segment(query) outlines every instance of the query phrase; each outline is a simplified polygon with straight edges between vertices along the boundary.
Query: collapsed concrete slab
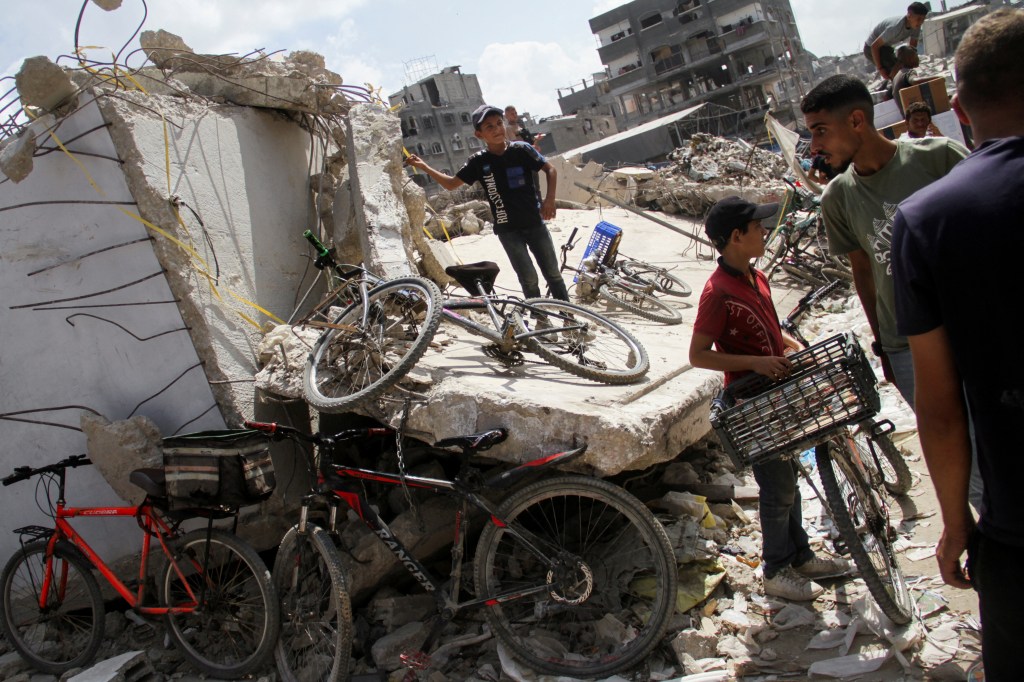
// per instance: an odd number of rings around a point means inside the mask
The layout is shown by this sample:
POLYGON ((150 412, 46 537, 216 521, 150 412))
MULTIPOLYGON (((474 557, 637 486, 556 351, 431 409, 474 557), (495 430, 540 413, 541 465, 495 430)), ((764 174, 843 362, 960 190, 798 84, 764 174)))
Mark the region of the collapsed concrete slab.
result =
POLYGON ((78 104, 78 90, 66 71, 44 56, 37 56, 26 59, 15 76, 15 84, 23 106, 28 109, 32 109, 39 113, 52 113, 58 116, 65 115, 76 108, 78 104))

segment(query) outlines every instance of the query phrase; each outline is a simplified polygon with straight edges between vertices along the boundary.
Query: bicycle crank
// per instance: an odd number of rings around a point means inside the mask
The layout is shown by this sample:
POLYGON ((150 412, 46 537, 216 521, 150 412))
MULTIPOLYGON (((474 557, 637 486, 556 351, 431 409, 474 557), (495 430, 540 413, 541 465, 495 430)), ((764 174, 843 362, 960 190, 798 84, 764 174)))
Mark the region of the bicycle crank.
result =
POLYGON ((506 352, 494 343, 483 346, 483 350, 486 355, 499 361, 508 367, 514 367, 523 366, 525 359, 521 352, 514 350, 506 352))

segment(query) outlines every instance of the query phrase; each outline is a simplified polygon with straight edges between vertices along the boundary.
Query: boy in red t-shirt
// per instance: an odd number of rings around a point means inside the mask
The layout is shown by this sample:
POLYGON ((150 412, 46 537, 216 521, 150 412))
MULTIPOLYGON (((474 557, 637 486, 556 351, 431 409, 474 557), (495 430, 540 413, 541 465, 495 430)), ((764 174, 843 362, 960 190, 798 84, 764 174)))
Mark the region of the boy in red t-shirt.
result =
MULTIPOLYGON (((791 363, 785 356, 786 351, 798 349, 800 345, 781 331, 766 275, 751 266, 751 260, 764 255, 766 230, 760 221, 775 215, 779 209, 776 203, 757 205, 732 195, 717 202, 708 215, 704 229, 721 256, 701 295, 689 351, 689 360, 693 367, 724 371, 726 384, 747 373, 754 372, 777 380, 785 378, 791 369, 791 363)), ((850 564, 842 559, 825 559, 814 555, 803 527, 796 466, 792 459, 777 459, 751 467, 760 489, 759 511, 762 534, 764 590, 767 595, 796 600, 814 600, 824 590, 811 579, 839 576, 849 572, 850 564)))

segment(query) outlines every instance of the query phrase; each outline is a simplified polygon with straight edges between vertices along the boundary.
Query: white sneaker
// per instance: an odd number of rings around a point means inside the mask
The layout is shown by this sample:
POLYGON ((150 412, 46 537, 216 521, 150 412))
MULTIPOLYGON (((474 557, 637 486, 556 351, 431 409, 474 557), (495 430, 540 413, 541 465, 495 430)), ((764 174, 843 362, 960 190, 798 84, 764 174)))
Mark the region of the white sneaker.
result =
POLYGON ((796 572, 792 567, 787 567, 776 573, 773 577, 764 579, 764 591, 766 595, 778 597, 795 601, 812 601, 825 592, 821 586, 796 572))
POLYGON ((825 558, 817 556, 798 566, 793 566, 794 570, 801 575, 812 580, 817 579, 837 577, 848 575, 852 572, 852 565, 848 560, 841 558, 825 558))

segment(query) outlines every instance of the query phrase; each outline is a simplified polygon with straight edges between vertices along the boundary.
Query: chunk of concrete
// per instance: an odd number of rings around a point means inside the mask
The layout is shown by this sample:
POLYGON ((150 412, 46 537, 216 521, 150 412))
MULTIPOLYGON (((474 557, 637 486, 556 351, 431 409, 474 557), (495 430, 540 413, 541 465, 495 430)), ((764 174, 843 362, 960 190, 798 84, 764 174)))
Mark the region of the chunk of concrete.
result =
POLYGON ((87 451, 93 463, 118 495, 130 504, 140 504, 146 495, 143 491, 129 482, 129 475, 135 469, 147 467, 162 467, 161 433, 155 423, 147 417, 138 414, 127 420, 112 423, 103 417, 85 412, 81 418, 81 427, 86 436, 87 451))
POLYGON ((429 633, 429 626, 422 622, 411 622, 381 638, 372 645, 371 652, 372 657, 377 667, 387 671, 397 670, 403 666, 399 656, 406 651, 417 650, 421 647, 429 633))
POLYGON ((25 128, 19 135, 7 139, 0 142, 0 171, 15 183, 22 181, 30 174, 33 168, 33 157, 36 147, 34 135, 30 128, 25 128))
POLYGON ((67 72, 45 56, 35 56, 25 60, 15 76, 15 84, 23 106, 27 109, 33 108, 43 112, 52 113, 58 116, 65 116, 77 107, 77 89, 67 72))
POLYGON ((432 614, 436 606, 436 602, 432 596, 427 594, 413 594, 377 598, 372 601, 369 608, 370 617, 381 623, 386 630, 391 631, 415 621, 423 621, 432 614))
POLYGON ((717 649, 718 635, 692 628, 682 631, 672 639, 671 646, 678 659, 682 662, 684 654, 688 654, 694 659, 708 658, 717 656, 717 649))
POLYGON ((405 246, 413 243, 409 216, 402 197, 406 179, 401 162, 401 133, 399 120, 396 115, 373 104, 356 104, 348 114, 348 140, 347 145, 351 187, 351 203, 354 210, 366 264, 373 271, 387 279, 412 275, 410 264, 417 261, 416 254, 405 246))
POLYGON ((98 663, 68 679, 67 682, 155 682, 161 678, 149 662, 146 653, 142 651, 132 651, 98 663))
POLYGON ((93 4, 102 9, 106 11, 112 11, 118 9, 122 5, 122 0, 92 0, 93 4))

